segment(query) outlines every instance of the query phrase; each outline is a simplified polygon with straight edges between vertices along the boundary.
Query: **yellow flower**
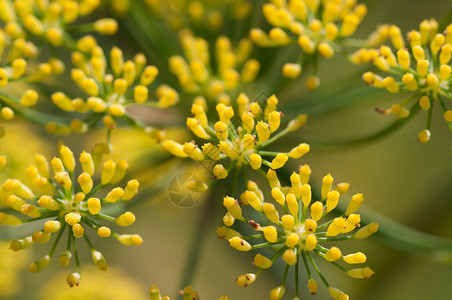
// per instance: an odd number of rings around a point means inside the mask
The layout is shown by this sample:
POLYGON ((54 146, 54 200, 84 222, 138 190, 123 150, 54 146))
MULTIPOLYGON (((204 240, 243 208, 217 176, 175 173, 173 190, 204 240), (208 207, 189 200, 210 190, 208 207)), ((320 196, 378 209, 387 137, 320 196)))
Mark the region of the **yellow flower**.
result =
POLYGON ((232 21, 245 19, 251 13, 253 8, 252 1, 244 0, 229 0, 223 1, 203 0, 199 1, 179 0, 173 1, 151 0, 146 0, 145 2, 151 11, 158 19, 166 24, 173 29, 192 28, 207 29, 211 31, 217 31, 222 27, 225 20, 231 19, 232 21))
POLYGON ((72 99, 61 92, 53 93, 51 97, 53 103, 64 111, 84 113, 90 113, 85 121, 73 120, 70 126, 73 132, 84 132, 94 125, 103 117, 103 122, 107 129, 112 131, 116 126, 116 119, 121 119, 137 127, 150 130, 139 121, 134 119, 127 111, 126 107, 133 104, 150 105, 162 108, 170 107, 178 102, 179 96, 175 90, 164 84, 157 87, 155 92, 158 102, 150 102, 150 87, 158 74, 158 69, 154 66, 146 64, 146 57, 141 53, 134 56, 133 60, 124 61, 122 50, 116 47, 112 48, 110 52, 110 60, 107 61, 102 49, 90 35, 78 40, 77 46, 78 50, 72 53, 72 62, 76 68, 72 69, 71 76, 73 81, 89 96, 85 99, 78 98, 72 99), (89 59, 84 56, 88 55, 89 59))
MULTIPOLYGON (((27 38, 37 38, 47 42, 54 46, 69 46, 71 41, 68 32, 68 26, 76 21, 81 16, 85 16, 91 14, 100 4, 100 0, 90 1, 92 0, 70 1, 49 0, 51 1, 32 2, 26 1, 1 1, 1 7, 2 11, 0 17, 5 24, 4 29, 5 33, 13 39, 27 38)), ((108 35, 116 33, 117 29, 117 22, 113 19, 100 19, 91 24, 85 24, 78 30, 85 31, 95 31, 101 34, 108 35)))
MULTIPOLYGON (((107 220, 122 226, 129 226, 135 221, 135 217, 131 212, 127 212, 115 218, 106 214, 103 208, 116 202, 129 200, 138 192, 138 181, 130 180, 124 188, 118 187, 112 189, 105 197, 97 198, 96 193, 107 186, 116 184, 124 179, 127 164, 117 163, 110 160, 105 162, 101 171, 101 183, 94 184, 92 178, 97 167, 92 155, 86 152, 81 153, 79 160, 83 171, 77 178, 74 173, 76 163, 72 151, 67 147, 63 145, 59 148, 60 158, 54 157, 50 163, 41 155, 35 155, 35 165, 30 165, 27 169, 28 178, 33 185, 32 189, 16 179, 7 179, 0 187, 1 199, 12 211, 0 214, 0 223, 8 225, 17 225, 22 222, 16 217, 17 212, 30 217, 25 222, 47 219, 42 229, 36 231, 31 235, 11 242, 10 248, 16 252, 29 247, 35 243, 48 243, 55 234, 54 242, 49 254, 29 265, 29 272, 37 272, 47 267, 51 260, 56 247, 64 231, 68 228, 68 238, 66 251, 61 255, 60 260, 61 265, 68 266, 73 255, 78 270, 69 274, 68 281, 70 285, 78 284, 80 264, 77 251, 76 242, 77 238, 84 238, 91 250, 93 261, 100 270, 107 270, 107 264, 102 254, 94 248, 85 232, 85 228, 93 228, 102 238, 111 235, 124 245, 139 245, 143 241, 138 234, 119 234, 102 225, 101 220, 107 220), (42 196, 37 196, 33 190, 39 191, 42 196), (49 170, 53 169, 53 176, 49 170)), ((100 161, 100 157, 96 156, 96 161, 100 161)))
POLYGON ((393 48, 382 44, 379 49, 363 48, 354 53, 351 57, 352 62, 357 64, 371 62, 379 69, 388 76, 384 77, 370 72, 363 73, 363 80, 368 84, 378 88, 385 88, 391 93, 407 92, 412 96, 385 110, 378 110, 386 115, 391 113, 400 118, 408 118, 411 112, 417 111, 419 107, 423 110, 429 112, 426 128, 419 133, 418 141, 425 143, 430 139, 430 127, 433 101, 437 101, 442 109, 443 115, 452 133, 452 110, 448 108, 446 101, 452 100, 452 94, 450 89, 451 75, 452 35, 452 23, 447 27, 444 33, 438 33, 438 23, 433 19, 422 21, 419 27, 419 31, 413 30, 407 33, 407 43, 405 43, 400 29, 394 25, 387 25, 381 26, 368 38, 368 45, 377 46, 387 39, 391 40, 393 48), (409 109, 405 108, 411 101, 417 101, 418 105, 414 105, 409 109))
POLYGON ((217 122, 210 125, 204 107, 195 101, 191 110, 193 117, 187 118, 187 126, 198 138, 207 141, 201 148, 193 141, 180 144, 172 140, 167 140, 162 143, 165 149, 174 155, 180 157, 188 157, 196 161, 206 161, 210 160, 215 162, 213 169, 214 180, 226 178, 234 168, 241 168, 249 164, 253 169, 260 170, 263 164, 273 170, 283 167, 289 158, 297 159, 309 152, 310 148, 308 144, 303 143, 286 153, 264 151, 263 149, 288 133, 295 130, 304 125, 307 119, 306 115, 301 115, 290 122, 285 129, 279 131, 281 118, 283 114, 277 110, 278 99, 273 95, 267 99, 265 107, 261 108, 257 102, 250 102, 246 94, 240 94, 236 102, 238 108, 235 110, 230 106, 220 103, 215 106, 219 117, 217 122), (267 161, 266 157, 271 157, 267 161))
MULTIPOLYGON (((186 286, 183 290, 179 291, 179 295, 181 295, 183 300, 199 300, 200 298, 197 291, 195 291, 190 287, 192 286, 186 286)), ((171 299, 167 296, 162 297, 160 291, 158 287, 154 285, 152 285, 149 290, 150 300, 169 300, 171 299)), ((219 300, 226 300, 228 299, 227 295, 219 298, 219 300)))
MULTIPOLYGON (((298 44, 302 51, 304 56, 312 55, 316 61, 319 55, 326 58, 330 58, 334 55, 335 50, 343 48, 347 38, 353 34, 367 13, 367 7, 363 4, 357 4, 356 1, 347 1, 343 0, 335 1, 313 1, 301 0, 281 1, 271 0, 264 4, 262 11, 264 16, 273 28, 267 33, 259 28, 253 28, 250 33, 251 40, 261 47, 280 47, 296 43, 298 44)), ((301 63, 288 63, 283 66, 282 73, 284 77, 295 79, 302 71, 302 67, 301 63)), ((315 74, 306 81, 307 89, 314 90, 319 86, 319 80, 315 69, 315 74)))
MULTIPOLYGON (((311 273, 311 265, 335 299, 345 299, 346 294, 330 286, 328 282, 318 268, 313 255, 330 262, 353 278, 367 279, 375 273, 368 267, 348 270, 339 264, 340 260, 352 265, 365 263, 367 257, 361 252, 344 255, 337 246, 324 247, 323 242, 335 242, 345 240, 366 238, 377 231, 378 223, 372 223, 362 228, 360 216, 357 212, 363 201, 363 194, 354 195, 348 205, 345 213, 339 216, 327 218, 328 213, 335 209, 344 190, 344 184, 338 185, 338 190, 333 189, 333 178, 330 173, 323 178, 320 195, 312 195, 306 170, 309 166, 300 167, 300 173, 293 172, 290 178, 291 185, 283 188, 275 174, 269 172, 268 177, 272 196, 278 205, 269 202, 265 202, 263 193, 256 183, 249 182, 247 191, 242 194, 240 202, 230 197, 225 197, 223 203, 227 210, 229 217, 223 219, 226 226, 232 226, 236 220, 249 224, 258 234, 243 236, 238 232, 228 227, 220 227, 217 231, 220 238, 227 238, 231 246, 240 251, 246 251, 266 247, 272 247, 276 252, 270 259, 258 253, 254 260, 254 265, 260 268, 257 272, 237 276, 237 284, 245 287, 253 282, 263 270, 269 268, 280 256, 286 263, 286 275, 290 266, 295 265, 297 270, 300 263, 304 264, 309 278, 308 289, 314 295, 317 290, 317 284, 311 273), (259 223, 242 216, 241 205, 249 205, 264 218, 257 218, 264 221, 259 223)), ((279 299, 284 295, 285 275, 281 285, 270 292, 270 299, 279 299)))
POLYGON ((260 68, 260 63, 254 59, 249 59, 250 53, 252 49, 252 43, 247 39, 242 39, 234 50, 230 41, 226 36, 222 36, 217 39, 215 45, 215 51, 209 50, 208 42, 200 37, 195 37, 187 30, 180 31, 180 38, 185 57, 179 56, 172 56, 169 60, 169 66, 170 70, 178 79, 183 90, 194 96, 203 96, 210 100, 225 103, 230 101, 230 92, 236 88, 241 83, 253 82, 260 68), (210 56, 214 56, 217 65, 214 69, 210 63, 210 56))
POLYGON ((122 270, 113 268, 107 272, 98 272, 93 266, 84 266, 83 283, 75 289, 69 287, 63 283, 64 273, 59 272, 50 277, 39 291, 39 299, 52 300, 74 300, 97 299, 124 300, 144 300, 149 299, 146 295, 144 287, 140 284, 125 274, 122 270))

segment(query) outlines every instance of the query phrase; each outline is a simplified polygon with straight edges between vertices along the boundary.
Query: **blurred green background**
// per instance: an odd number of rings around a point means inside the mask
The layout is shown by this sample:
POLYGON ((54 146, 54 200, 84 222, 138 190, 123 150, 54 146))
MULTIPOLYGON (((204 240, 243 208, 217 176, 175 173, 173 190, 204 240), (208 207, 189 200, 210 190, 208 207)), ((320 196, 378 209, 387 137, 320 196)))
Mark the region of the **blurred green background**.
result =
MULTIPOLYGON (((350 65, 343 56, 337 55, 329 60, 321 60, 320 67, 321 86, 318 91, 309 94, 304 88, 305 75, 290 83, 277 93, 281 109, 296 107, 311 116, 307 125, 290 138, 289 144, 297 144, 306 138, 313 140, 310 153, 301 159, 301 163, 309 164, 318 183, 330 171, 337 182, 346 181, 351 183, 349 194, 364 192, 366 207, 411 228, 434 235, 452 238, 452 198, 450 190, 452 182, 452 139, 439 110, 434 111, 431 140, 426 144, 416 142, 417 133, 424 128, 427 115, 421 112, 399 130, 380 140, 364 145, 327 149, 314 142, 340 138, 353 138, 375 132, 391 122, 396 117, 377 114, 374 107, 388 107, 397 101, 397 96, 377 91, 361 82, 360 75, 366 68, 350 65), (347 84, 362 89, 367 100, 355 105, 332 111, 328 109, 336 95, 323 96, 327 91, 347 84)), ((184 287, 179 286, 190 243, 194 239, 196 222, 202 217, 204 201, 222 201, 223 194, 209 193, 197 206, 184 209, 175 206, 162 191, 134 209, 138 221, 129 229, 143 236, 144 243, 137 248, 120 246, 114 239, 101 240, 93 235, 94 242, 112 267, 120 270, 116 278, 127 276, 137 284, 129 284, 125 288, 142 295, 145 300, 150 284, 156 284, 164 294, 174 297, 176 291, 184 287)), ((440 253, 403 251, 377 235, 369 239, 338 244, 344 253, 362 251, 368 256, 367 264, 377 273, 369 280, 365 281, 349 278, 336 268, 318 260, 322 270, 331 284, 349 294, 351 299, 377 300, 422 299, 450 299, 449 283, 452 279, 452 257, 445 257, 440 253)), ((250 265, 255 253, 243 253, 230 248, 226 241, 218 239, 214 231, 221 222, 220 214, 211 213, 218 218, 207 223, 207 235, 202 245, 198 267, 192 281, 192 286, 199 291, 202 299, 216 299, 225 294, 231 299, 267 299, 270 289, 279 285, 282 272, 281 266, 277 265, 262 274, 257 281, 246 289, 238 287, 234 281, 237 275, 257 270, 250 265)), ((2 144, 2 152, 9 154, 9 165, 16 177, 26 179, 25 169, 38 151, 49 156, 56 154, 56 143, 60 139, 72 147, 76 156, 85 146, 90 149, 103 135, 96 133, 83 136, 52 137, 36 127, 9 123, 10 129, 2 144)), ((405 32, 417 27, 422 20, 431 17, 441 20, 451 14, 452 1, 391 0, 367 1, 369 12, 355 36, 363 38, 375 28, 376 24, 395 23, 405 32)), ((50 299, 48 290, 41 292, 43 286, 50 284, 60 290, 69 289, 65 282, 66 271, 53 262, 50 267, 38 274, 27 274, 24 267, 20 273, 22 287, 17 295, 7 299, 50 299)), ((125 131, 112 136, 116 158, 123 158, 139 150, 138 160, 153 154, 146 150, 158 147, 147 141, 146 136, 125 131), (123 145, 125 136, 128 145, 123 145)), ((146 50, 131 46, 128 31, 133 30, 130 22, 122 21, 119 38, 113 41, 121 46, 127 45, 129 53, 146 50)), ((47 247, 38 245, 32 248, 34 258, 46 255, 47 247)), ((302 299, 312 299, 308 296, 303 270, 301 270, 302 299)), ((89 249, 81 246, 82 260, 90 265, 89 249)), ((314 299, 328 299, 327 291, 319 285, 319 293, 314 299)), ((289 274, 287 295, 284 299, 290 299, 293 277, 289 274)), ((91 278, 109 276, 92 268, 91 278)), ((257 97, 262 91, 258 87, 251 90, 250 98, 257 97)), ((283 57, 279 68, 291 57, 283 57)), ((11 173, 3 173, 0 178, 5 179, 11 173)), ((269 95, 277 91, 262 90, 269 95)), ((156 62, 150 57, 152 63, 166 65, 161 62, 156 62)), ((146 172, 138 174, 146 179, 146 172)))

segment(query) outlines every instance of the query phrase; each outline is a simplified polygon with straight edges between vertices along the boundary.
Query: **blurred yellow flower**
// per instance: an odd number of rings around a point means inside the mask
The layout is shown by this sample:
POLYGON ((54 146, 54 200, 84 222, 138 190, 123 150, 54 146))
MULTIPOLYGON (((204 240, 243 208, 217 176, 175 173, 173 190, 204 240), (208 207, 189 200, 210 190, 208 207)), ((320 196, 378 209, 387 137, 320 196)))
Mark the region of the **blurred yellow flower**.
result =
POLYGON ((64 274, 59 272, 52 276, 46 283, 39 292, 39 299, 46 300, 146 300, 150 299, 146 295, 145 288, 138 282, 127 275, 122 270, 115 268, 110 269, 109 272, 100 272, 91 266, 84 266, 83 280, 83 284, 75 289, 69 287, 63 283, 64 274))

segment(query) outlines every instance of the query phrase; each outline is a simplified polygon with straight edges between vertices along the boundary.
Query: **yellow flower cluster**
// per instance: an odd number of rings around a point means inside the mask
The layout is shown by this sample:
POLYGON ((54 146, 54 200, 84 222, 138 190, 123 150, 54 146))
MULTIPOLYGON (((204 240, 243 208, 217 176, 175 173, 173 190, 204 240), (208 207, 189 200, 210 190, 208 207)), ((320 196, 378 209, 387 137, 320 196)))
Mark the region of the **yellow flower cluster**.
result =
MULTIPOLYGON (((80 16, 85 16, 91 14, 100 4, 100 0, 81 0, 77 1, 69 0, 56 0, 44 1, 22 0, 0 0, 0 20, 5 23, 4 28, 5 33, 13 39, 27 39, 35 38, 46 41, 55 47, 64 45, 69 46, 70 38, 67 33, 68 25, 75 22, 80 16)), ((115 19, 100 19, 91 24, 84 24, 83 31, 92 30, 105 35, 112 35, 116 33, 118 25, 115 19)))
MULTIPOLYGON (((282 298, 285 292, 284 284, 289 267, 294 265, 298 277, 298 266, 302 260, 306 269, 309 280, 307 286, 312 295, 317 292, 317 283, 312 277, 310 264, 313 267, 333 298, 340 300, 348 299, 347 295, 341 291, 331 286, 322 274, 313 258, 314 254, 331 263, 353 278, 366 279, 375 273, 368 267, 347 270, 338 263, 339 259, 351 265, 366 263, 366 255, 360 252, 343 255, 340 249, 335 246, 327 248, 320 242, 333 242, 345 240, 366 238, 378 230, 378 223, 372 223, 360 229, 360 215, 356 213, 363 201, 363 194, 357 194, 353 196, 344 214, 327 220, 327 215, 337 206, 341 196, 348 190, 349 183, 338 183, 333 190, 333 178, 330 173, 323 178, 321 188, 321 194, 317 196, 312 194, 311 187, 308 183, 312 171, 308 165, 300 166, 299 173, 293 172, 290 178, 291 186, 282 186, 275 172, 270 169, 267 175, 272 197, 277 204, 264 201, 263 193, 255 182, 248 181, 248 190, 241 194, 240 201, 228 196, 224 197, 223 204, 228 211, 222 220, 226 226, 217 228, 218 237, 229 240, 230 246, 240 251, 248 251, 259 248, 270 247, 276 249, 275 253, 270 259, 258 253, 254 260, 254 265, 260 268, 258 272, 241 275, 237 277, 237 285, 245 287, 254 282, 262 271, 271 267, 275 260, 281 257, 286 263, 286 269, 282 284, 270 291, 270 299, 275 300, 282 298), (260 224, 243 216, 241 205, 249 205, 259 214, 265 217, 265 224, 260 224), (236 219, 250 225, 258 234, 245 236, 230 227, 234 224, 236 219), (251 244, 251 240, 260 240, 263 242, 251 244)), ((262 220, 258 215, 253 216, 262 220)))
POLYGON ((39 291, 39 300, 78 300, 97 299, 120 300, 148 300, 144 287, 128 276, 123 270, 112 268, 107 272, 99 272, 92 266, 83 266, 84 272, 84 279, 83 284, 76 289, 72 289, 66 285, 60 279, 65 275, 58 272, 47 280, 43 287, 39 291))
MULTIPOLYGON (((179 291, 179 295, 181 295, 183 300, 199 300, 200 298, 197 291, 195 291, 190 287, 192 286, 188 286, 183 289, 183 290, 179 291)), ((152 285, 149 292, 150 294, 150 300, 169 300, 171 299, 167 296, 162 297, 160 291, 158 287, 154 285, 152 285)), ((228 300, 228 296, 224 296, 217 299, 220 300, 228 300)))
POLYGON ((222 26, 224 22, 224 16, 236 20, 241 20, 248 16, 252 10, 252 2, 247 0, 228 0, 224 1, 210 0, 203 0, 199 1, 191 0, 172 0, 168 1, 158 0, 146 0, 145 2, 153 14, 157 16, 174 29, 204 27, 212 31, 218 31, 222 26))
MULTIPOLYGON (((196 161, 212 160, 216 162, 226 160, 229 165, 225 167, 222 163, 217 163, 213 169, 214 179, 221 179, 226 178, 231 170, 237 167, 239 169, 249 164, 253 170, 261 170, 262 163, 273 170, 283 167, 289 158, 298 159, 309 151, 309 145, 303 143, 286 153, 264 151, 263 149, 288 133, 296 130, 307 122, 307 115, 301 115, 290 122, 285 129, 272 136, 280 127, 282 113, 277 110, 278 98, 273 95, 267 99, 264 109, 256 102, 250 102, 248 97, 244 94, 240 94, 236 101, 237 108, 234 112, 233 107, 220 103, 215 106, 220 120, 211 126, 207 119, 205 100, 198 97, 194 102, 191 110, 193 117, 187 118, 187 127, 199 138, 206 141, 201 150, 193 140, 182 145, 172 140, 167 140, 162 143, 165 149, 174 155, 180 157, 188 157, 196 161), (273 157, 271 161, 265 160, 263 156, 273 157)), ((202 190, 206 190, 209 185, 203 184, 202 190)))
MULTIPOLYGON (((426 128, 419 133, 418 140, 423 143, 427 142, 430 137, 430 126, 433 104, 436 99, 442 109, 444 118, 448 123, 449 127, 452 133, 452 110, 447 107, 446 101, 452 99, 451 82, 452 24, 448 25, 443 33, 438 33, 438 24, 435 19, 421 21, 418 30, 413 30, 407 33, 407 46, 398 26, 392 25, 383 25, 369 38, 368 43, 373 45, 384 42, 388 37, 396 51, 395 53, 389 46, 382 45, 379 49, 371 48, 363 48, 354 53, 351 57, 352 62, 357 64, 371 62, 379 69, 389 75, 384 78, 372 72, 363 73, 363 80, 368 84, 378 88, 385 88, 392 93, 407 92, 414 95, 388 109, 380 112, 387 114, 392 113, 401 119, 410 116, 410 110, 405 107, 411 102, 416 100, 422 110, 429 111, 429 115, 426 128)), ((417 109, 415 104, 411 110, 417 109)))
POLYGON ((92 155, 86 152, 81 153, 79 160, 83 171, 77 178, 78 186, 76 186, 74 175, 76 164, 74 156, 71 150, 63 145, 59 150, 60 158, 54 157, 49 165, 48 161, 41 155, 35 155, 35 165, 30 165, 27 169, 27 175, 35 190, 39 190, 42 196, 36 196, 32 189, 17 179, 8 179, 0 186, 0 200, 12 210, 30 218, 22 221, 13 213, 0 212, 0 224, 11 225, 16 225, 26 222, 47 219, 42 230, 35 231, 32 235, 13 241, 10 247, 15 252, 29 247, 34 244, 43 244, 49 242, 55 234, 54 242, 49 254, 30 264, 28 271, 34 273, 42 270, 49 264, 64 231, 68 228, 67 247, 58 260, 63 267, 69 266, 72 256, 75 256, 76 269, 68 275, 67 281, 70 286, 78 285, 80 278, 80 263, 77 251, 76 239, 81 238, 85 239, 91 251, 93 261, 100 270, 107 270, 107 264, 103 254, 94 248, 85 232, 85 227, 89 227, 95 230, 99 236, 105 238, 111 235, 124 245, 139 245, 143 242, 138 234, 124 234, 120 235, 100 223, 99 219, 107 220, 121 226, 128 226, 134 223, 135 217, 131 212, 127 212, 115 218, 104 213, 103 208, 112 205, 117 202, 130 200, 138 191, 139 184, 137 180, 130 180, 124 189, 120 187, 115 187, 104 197, 100 199, 95 196, 96 192, 121 181, 125 176, 128 166, 126 161, 115 162, 111 160, 106 161, 103 165, 100 182, 95 186, 92 178, 102 155, 92 155), (50 171, 50 165, 53 170, 53 176, 50 171))
MULTIPOLYGON (((21 38, 14 39, 7 34, 5 30, 0 28, 0 88, 6 87, 10 82, 36 82, 44 79, 53 73, 57 75, 63 72, 64 66, 62 62, 56 58, 52 58, 46 62, 40 63, 31 74, 27 68, 28 60, 37 56, 38 52, 37 48, 33 43, 21 38)), ((21 96, 20 98, 12 100, 1 92, 0 95, 0 115, 5 120, 10 120, 14 118, 14 109, 15 105, 26 107, 34 106, 37 102, 39 97, 37 92, 33 89, 27 89, 21 96)))
POLYGON ((9 243, 7 242, 0 242, 0 297, 4 298, 8 298, 14 295, 19 290, 21 283, 20 277, 19 273, 25 264, 28 259, 29 255, 29 251, 23 251, 20 255, 13 253, 8 249, 9 243))
POLYGON ((78 51, 72 52, 72 61, 76 68, 72 69, 71 78, 88 96, 86 100, 79 98, 72 99, 61 92, 53 93, 51 97, 53 103, 63 110, 71 112, 90 113, 85 121, 76 119, 71 122, 70 129, 74 132, 85 132, 102 118, 104 124, 109 131, 116 127, 116 118, 121 118, 135 126, 144 127, 131 117, 126 110, 127 106, 132 104, 151 105, 161 108, 166 108, 178 102, 179 96, 177 92, 167 85, 163 84, 157 87, 155 92, 158 102, 150 102, 149 88, 158 74, 158 69, 154 66, 146 64, 146 57, 141 53, 134 56, 133 60, 124 61, 123 51, 115 46, 110 50, 110 58, 108 62, 101 47, 97 45, 96 40, 90 36, 86 36, 78 41, 77 46, 78 51))
POLYGON ((257 60, 249 58, 252 48, 252 43, 247 39, 242 39, 234 51, 229 38, 222 36, 216 40, 214 57, 216 61, 216 66, 215 70, 210 64, 211 58, 211 52, 207 41, 199 37, 194 37, 188 30, 183 30, 180 34, 181 43, 185 54, 185 58, 181 56, 172 56, 169 60, 169 66, 170 70, 178 79, 183 90, 192 95, 197 96, 203 96, 210 100, 216 100, 219 102, 230 101, 230 97, 229 92, 237 88, 240 83, 248 83, 254 81, 260 69, 260 64, 257 60))
MULTIPOLYGON (((318 55, 328 58, 332 57, 335 53, 335 49, 340 49, 343 45, 344 39, 352 35, 355 31, 360 23, 367 13, 367 7, 363 4, 357 4, 357 0, 329 0, 325 1, 309 0, 272 0, 263 5, 263 13, 266 19, 273 27, 268 34, 259 28, 255 28, 251 30, 250 35, 251 39, 258 45, 262 47, 275 47, 284 46, 295 43, 298 43, 305 56, 313 56, 317 65, 318 55)), ((282 72, 283 76, 294 79, 302 72, 303 57, 300 62, 284 64, 282 72)), ((314 68, 314 75, 307 79, 306 83, 308 90, 313 90, 317 88, 319 84, 319 80, 317 74, 317 68, 314 68)))

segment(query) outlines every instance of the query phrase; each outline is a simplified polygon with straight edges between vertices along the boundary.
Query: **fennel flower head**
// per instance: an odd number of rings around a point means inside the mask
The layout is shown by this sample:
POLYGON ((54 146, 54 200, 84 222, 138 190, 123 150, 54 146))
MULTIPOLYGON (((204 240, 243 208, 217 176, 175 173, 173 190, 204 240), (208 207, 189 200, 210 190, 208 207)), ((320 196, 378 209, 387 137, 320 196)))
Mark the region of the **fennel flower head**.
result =
POLYGON ((227 36, 220 36, 215 43, 215 49, 209 49, 209 44, 205 39, 194 36, 189 30, 182 30, 179 35, 182 47, 184 52, 184 56, 172 56, 169 60, 169 69, 178 79, 180 85, 184 91, 193 96, 202 96, 208 100, 219 102, 230 102, 230 93, 238 88, 241 83, 249 83, 255 80, 260 68, 260 63, 254 59, 249 59, 252 49, 252 43, 246 38, 241 40, 235 49, 227 36), (210 64, 211 56, 216 60, 216 69, 210 64))
POLYGON ((40 220, 46 220, 41 229, 34 232, 32 234, 11 242, 10 248, 15 251, 23 250, 35 244, 45 244, 52 241, 52 245, 48 254, 30 264, 28 271, 33 273, 38 272, 47 267, 54 255, 56 247, 63 237, 63 233, 67 232, 66 250, 60 254, 59 262, 61 266, 66 267, 75 262, 74 270, 67 276, 67 281, 70 286, 78 285, 81 277, 80 272, 80 261, 77 249, 77 245, 81 240, 85 240, 91 252, 94 264, 101 270, 105 271, 108 266, 103 254, 95 249, 87 234, 85 234, 85 228, 90 228, 96 232, 99 237, 104 238, 111 236, 124 245, 139 245, 143 242, 138 234, 119 234, 109 227, 103 224, 105 220, 120 226, 130 226, 135 222, 135 216, 130 212, 126 212, 116 217, 111 216, 104 210, 117 203, 130 200, 137 193, 139 185, 138 180, 129 180, 124 189, 118 186, 113 188, 105 195, 98 193, 109 186, 114 186, 121 182, 125 175, 128 165, 126 161, 115 162, 111 160, 106 161, 101 168, 100 181, 95 184, 93 177, 101 159, 100 155, 92 155, 86 152, 82 152, 79 159, 83 172, 75 178, 76 161, 72 152, 68 147, 62 145, 59 150, 60 158, 54 157, 50 165, 43 155, 36 155, 35 164, 28 167, 26 172, 32 185, 33 189, 16 179, 8 179, 0 186, 0 199, 10 210, 1 210, 0 215, 0 224, 13 226, 40 220), (41 196, 37 196, 34 190, 38 191, 41 196))
POLYGON ((228 240, 230 246, 240 251, 248 251, 268 247, 273 250, 273 254, 270 258, 258 253, 254 259, 254 265, 260 269, 256 272, 239 275, 236 280, 238 285, 245 287, 253 283, 263 270, 270 268, 275 261, 281 256, 286 265, 281 285, 270 291, 270 299, 275 300, 280 299, 284 295, 287 272, 291 266, 295 266, 296 286, 296 298, 299 289, 298 284, 299 266, 303 264, 308 278, 307 289, 314 295, 317 291, 317 282, 314 277, 320 279, 334 299, 339 300, 349 299, 347 295, 338 289, 331 286, 315 262, 314 257, 327 261, 351 277, 362 279, 368 279, 374 272, 368 267, 346 269, 340 262, 352 265, 366 263, 366 255, 361 252, 345 254, 336 246, 323 246, 323 242, 336 242, 354 239, 364 239, 378 230, 378 223, 372 223, 364 227, 360 226, 361 219, 357 212, 363 201, 363 194, 357 194, 352 197, 344 213, 337 217, 329 217, 328 214, 335 209, 341 197, 348 189, 349 183, 340 183, 333 189, 333 178, 330 173, 323 178, 320 196, 313 195, 309 181, 311 171, 308 165, 300 166, 299 172, 293 172, 290 178, 291 186, 282 186, 277 176, 269 173, 268 180, 271 190, 272 201, 265 201, 263 193, 256 183, 250 182, 247 189, 240 197, 240 201, 228 196, 224 197, 223 204, 228 211, 223 218, 224 226, 217 229, 218 237, 228 240), (244 235, 233 228, 236 220, 250 225, 256 234, 244 235), (253 210, 255 220, 244 217, 241 206, 250 206, 253 210))
MULTIPOLYGON (((181 295, 183 300, 197 300, 201 299, 197 291, 193 290, 193 288, 189 285, 184 288, 184 289, 179 291, 178 294, 181 295)), ((158 287, 154 285, 153 284, 150 288, 149 292, 150 296, 150 300, 170 300, 170 297, 166 296, 162 296, 160 291, 158 287)), ((218 299, 219 300, 228 300, 228 296, 223 296, 218 299)))
POLYGON ((89 0, 71 1, 67 0, 33 1, 24 0, 8 1, 2 0, 0 3, 0 21, 4 23, 4 31, 12 40, 35 40, 49 43, 51 47, 57 47, 61 46, 70 47, 72 40, 69 33, 75 29, 79 31, 95 31, 104 35, 112 35, 116 33, 118 25, 116 20, 109 18, 98 19, 92 23, 86 23, 79 27, 73 24, 80 17, 88 16, 100 6, 100 0, 89 0))
POLYGON ((107 272, 100 272, 92 266, 83 266, 84 270, 84 282, 76 289, 72 289, 64 284, 60 279, 65 275, 57 271, 43 286, 39 291, 39 299, 44 300, 85 300, 89 299, 104 300, 148 300, 144 287, 132 278, 128 277, 122 269, 112 268, 107 272))
POLYGON ((273 95, 267 99, 264 108, 256 102, 251 102, 245 94, 240 94, 236 101, 237 109, 222 103, 215 105, 219 120, 210 125, 206 112, 207 107, 195 100, 191 110, 193 117, 187 118, 187 126, 197 137, 205 142, 200 148, 196 142, 192 141, 181 144, 172 140, 167 140, 162 143, 165 149, 174 155, 182 158, 187 157, 199 162, 206 161, 213 161, 215 165, 212 171, 214 177, 212 183, 193 183, 193 187, 205 192, 215 180, 227 178, 232 169, 236 171, 235 176, 238 176, 239 172, 249 166, 253 169, 262 172, 261 167, 270 168, 274 170, 283 167, 289 158, 298 159, 308 152, 310 148, 308 144, 302 143, 288 152, 277 152, 265 151, 264 149, 285 135, 296 130, 307 122, 307 115, 301 115, 289 122, 285 128, 280 131, 282 113, 277 110, 278 98, 273 95))
POLYGON ((372 87, 384 88, 391 93, 400 93, 406 99, 385 110, 377 110, 384 114, 393 114, 399 118, 408 118, 420 108, 428 113, 426 128, 418 133, 418 141, 425 143, 431 138, 430 128, 432 116, 432 110, 435 103, 440 106, 445 120, 452 133, 452 110, 448 107, 452 98, 451 81, 452 24, 448 25, 443 32, 439 32, 439 25, 435 19, 421 21, 418 30, 411 30, 406 34, 407 42, 403 37, 400 29, 394 25, 381 25, 368 39, 369 46, 381 44, 389 38, 393 47, 383 45, 378 48, 363 48, 354 53, 351 57, 352 62, 359 64, 368 62, 372 62, 384 76, 369 72, 363 73, 363 80, 372 87))
MULTIPOLYGON (((116 120, 120 119, 131 125, 148 130, 143 124, 128 113, 126 107, 133 104, 154 106, 160 108, 167 108, 177 103, 179 99, 178 93, 168 85, 162 84, 155 88, 155 94, 158 101, 149 101, 151 96, 149 90, 158 74, 158 70, 155 66, 147 65, 146 57, 141 53, 135 55, 133 59, 125 61, 122 50, 117 47, 112 47, 108 61, 103 51, 92 36, 86 36, 77 41, 77 51, 72 52, 72 61, 75 67, 71 72, 71 79, 88 95, 85 100, 79 97, 72 99, 61 92, 53 93, 51 97, 53 103, 64 111, 88 114, 85 120, 76 119, 71 122, 70 129, 75 132, 82 133, 92 127, 101 119, 108 130, 116 129, 116 120)), ((52 131, 56 128, 54 123, 47 125, 48 130, 52 131)))
MULTIPOLYGON (((363 4, 357 4, 357 0, 322 1, 304 0, 271 0, 263 6, 262 13, 273 28, 267 33, 259 28, 253 28, 250 33, 251 40, 261 47, 281 47, 297 43, 303 52, 299 62, 284 64, 282 71, 283 76, 294 79, 299 76, 302 71, 303 63, 307 57, 313 57, 316 65, 320 56, 327 58, 333 58, 335 51, 344 49, 347 40, 355 31, 367 13, 367 7, 363 4)), ((306 85, 309 90, 314 90, 320 85, 316 66, 313 75, 306 80, 306 85)))
POLYGON ((225 0, 221 1, 213 0, 172 0, 168 1, 160 0, 145 0, 146 4, 154 16, 165 23, 171 28, 178 31, 182 28, 207 28, 209 31, 216 32, 220 30, 222 26, 230 20, 234 21, 238 20, 242 20, 249 16, 252 11, 253 6, 252 1, 246 0, 225 0))

